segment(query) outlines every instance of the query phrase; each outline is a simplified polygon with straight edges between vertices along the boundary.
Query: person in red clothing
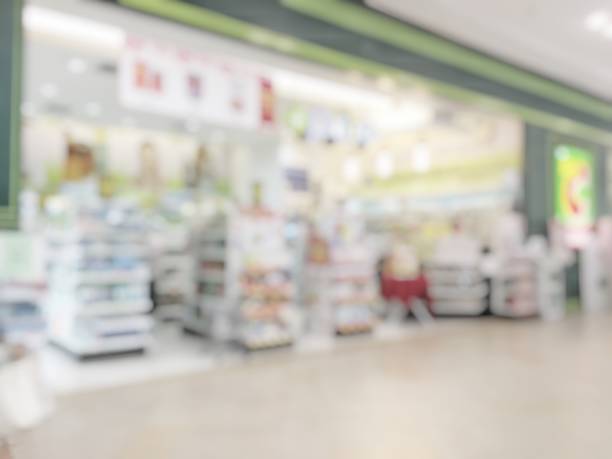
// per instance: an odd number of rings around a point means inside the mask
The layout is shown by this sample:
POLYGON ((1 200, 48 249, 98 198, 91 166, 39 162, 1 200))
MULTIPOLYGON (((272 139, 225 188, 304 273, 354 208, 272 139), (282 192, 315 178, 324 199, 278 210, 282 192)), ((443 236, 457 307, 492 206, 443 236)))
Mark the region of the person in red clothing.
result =
POLYGON ((426 278, 423 274, 416 254, 408 247, 397 246, 391 253, 384 256, 379 263, 379 275, 381 296, 388 302, 397 301, 404 305, 407 313, 412 309, 415 300, 419 300, 424 301, 431 313, 431 301, 428 292, 428 284, 426 278))

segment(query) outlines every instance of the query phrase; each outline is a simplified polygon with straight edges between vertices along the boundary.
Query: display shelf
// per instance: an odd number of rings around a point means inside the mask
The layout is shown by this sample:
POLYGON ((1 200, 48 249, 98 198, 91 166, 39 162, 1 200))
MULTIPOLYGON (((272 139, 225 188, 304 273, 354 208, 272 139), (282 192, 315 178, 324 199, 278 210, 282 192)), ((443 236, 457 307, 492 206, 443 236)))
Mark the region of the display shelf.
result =
POLYGON ((151 236, 153 277, 154 281, 154 298, 156 309, 156 315, 163 320, 183 320, 187 310, 194 303, 196 284, 194 278, 194 262, 192 251, 191 231, 187 223, 175 224, 164 224, 151 236))
POLYGON ((293 253, 285 238, 285 228, 286 222, 281 216, 259 211, 242 211, 234 220, 234 243, 235 271, 237 275, 235 312, 234 317, 234 335, 244 348, 252 351, 292 345, 295 340, 295 328, 292 319, 296 306, 296 288, 293 267, 293 253))
POLYGON ((87 208, 79 209, 71 228, 62 238, 52 226, 47 233, 49 244, 54 255, 49 266, 49 294, 46 301, 46 314, 49 319, 50 340, 78 357, 87 357, 144 350, 149 347, 152 341, 153 322, 149 314, 152 308, 149 286, 152 276, 146 227, 140 224, 139 214, 131 209, 117 208, 111 204, 91 209, 87 208))
POLYGON ((546 316, 555 315, 564 310, 565 298, 565 284, 563 264, 557 261, 553 255, 545 250, 533 250, 526 246, 516 248, 512 254, 498 258, 498 268, 492 280, 492 295, 491 308, 493 313, 499 316, 515 318, 533 317, 540 314, 546 316))
POLYGON ((425 265, 425 274, 429 287, 428 293, 431 299, 433 312, 437 315, 479 315, 485 312, 488 307, 488 300, 489 288, 481 271, 479 265, 455 264, 440 262, 431 262, 425 265))
POLYGON ((22 283, 0 282, 0 343, 6 343, 10 345, 18 345, 33 349, 39 348, 46 339, 46 324, 41 309, 42 297, 44 293, 44 286, 37 283, 22 283))
POLYGON ((134 336, 128 337, 124 336, 99 339, 90 338, 88 339, 82 339, 69 334, 65 336, 54 336, 52 343, 74 356, 80 359, 87 359, 97 357, 109 357, 127 354, 138 353, 142 353, 151 347, 153 342, 151 336, 134 336))
POLYGON ((128 301, 116 300, 118 301, 98 302, 83 304, 78 313, 79 316, 106 316, 129 315, 147 314, 151 311, 153 306, 151 300, 147 298, 128 301))
POLYGON ((229 332, 227 323, 232 303, 232 284, 236 282, 236 278, 229 273, 232 264, 231 255, 227 249, 229 236, 229 216, 224 213, 219 213, 205 221, 200 222, 194 227, 192 237, 195 257, 193 279, 195 283, 195 301, 191 304, 183 318, 183 325, 186 331, 204 336, 221 340, 227 340, 229 332))
POLYGON ((310 294, 311 320, 315 323, 314 328, 331 331, 333 335, 343 336, 366 333, 372 331, 376 323, 376 319, 373 309, 376 298, 375 271, 375 264, 371 253, 358 241, 352 242, 344 241, 334 247, 326 247, 327 257, 324 263, 315 263, 310 266, 308 280, 310 294))

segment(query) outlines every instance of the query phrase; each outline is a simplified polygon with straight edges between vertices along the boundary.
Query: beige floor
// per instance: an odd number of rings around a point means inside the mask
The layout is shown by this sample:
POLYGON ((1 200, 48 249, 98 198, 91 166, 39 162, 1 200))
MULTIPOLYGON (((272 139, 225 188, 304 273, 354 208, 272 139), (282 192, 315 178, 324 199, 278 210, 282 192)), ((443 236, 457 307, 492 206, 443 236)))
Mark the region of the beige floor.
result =
POLYGON ((356 341, 328 353, 295 356, 289 353, 261 356, 235 367, 127 387, 71 396, 61 400, 59 409, 52 421, 15 439, 16 459, 276 459, 329 458, 338 459, 385 458, 449 459, 612 458, 612 316, 597 316, 547 324, 535 321, 519 322, 493 320, 465 321, 419 333, 392 343, 356 341))

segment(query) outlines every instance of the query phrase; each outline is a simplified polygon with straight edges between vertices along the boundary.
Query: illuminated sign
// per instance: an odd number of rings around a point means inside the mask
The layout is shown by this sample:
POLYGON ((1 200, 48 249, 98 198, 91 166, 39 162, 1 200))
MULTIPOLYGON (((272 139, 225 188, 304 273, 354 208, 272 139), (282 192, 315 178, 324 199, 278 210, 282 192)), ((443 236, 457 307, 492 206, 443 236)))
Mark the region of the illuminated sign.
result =
POLYGON ((594 161, 595 161, 593 153, 587 150, 573 146, 565 145, 558 145, 554 151, 555 199, 555 220, 563 229, 566 234, 566 242, 572 247, 578 248, 582 246, 585 238, 591 230, 596 220, 596 189, 594 161))

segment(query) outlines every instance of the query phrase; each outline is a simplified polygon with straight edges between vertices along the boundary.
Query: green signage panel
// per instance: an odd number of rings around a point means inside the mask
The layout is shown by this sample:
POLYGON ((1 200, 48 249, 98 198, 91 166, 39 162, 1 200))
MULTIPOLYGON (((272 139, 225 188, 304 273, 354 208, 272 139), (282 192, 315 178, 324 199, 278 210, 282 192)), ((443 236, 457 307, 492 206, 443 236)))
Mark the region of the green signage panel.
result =
POLYGON ((595 166, 594 154, 588 150, 568 145, 558 145, 554 151, 555 201, 555 217, 558 223, 567 228, 574 229, 583 229, 591 227, 595 222, 597 214, 596 199, 595 166))
POLYGON ((19 160, 20 152, 20 130, 21 76, 22 28, 22 0, 1 0, 0 5, 0 228, 13 228, 17 226, 18 212, 17 204, 20 168, 19 160))

